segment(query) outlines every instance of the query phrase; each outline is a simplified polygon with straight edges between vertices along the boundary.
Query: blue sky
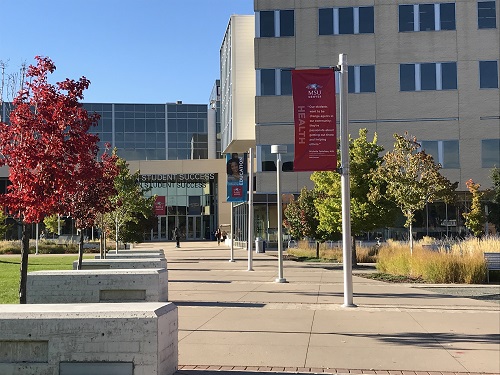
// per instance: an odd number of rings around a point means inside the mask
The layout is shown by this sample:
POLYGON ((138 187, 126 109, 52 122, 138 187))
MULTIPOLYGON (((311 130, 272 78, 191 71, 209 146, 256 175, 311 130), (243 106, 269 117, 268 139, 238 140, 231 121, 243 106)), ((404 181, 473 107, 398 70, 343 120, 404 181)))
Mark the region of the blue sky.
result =
POLYGON ((56 72, 49 78, 52 83, 68 78, 75 79, 85 76, 92 82, 85 94, 84 102, 153 103, 174 102, 181 99, 184 103, 201 104, 207 103, 215 79, 219 78, 219 49, 231 14, 253 14, 253 0, 40 0, 0 0, 2 19, 2 30, 0 34, 0 60, 8 63, 7 72, 11 73, 17 70, 22 63, 33 64, 35 55, 49 56, 57 66, 56 72))

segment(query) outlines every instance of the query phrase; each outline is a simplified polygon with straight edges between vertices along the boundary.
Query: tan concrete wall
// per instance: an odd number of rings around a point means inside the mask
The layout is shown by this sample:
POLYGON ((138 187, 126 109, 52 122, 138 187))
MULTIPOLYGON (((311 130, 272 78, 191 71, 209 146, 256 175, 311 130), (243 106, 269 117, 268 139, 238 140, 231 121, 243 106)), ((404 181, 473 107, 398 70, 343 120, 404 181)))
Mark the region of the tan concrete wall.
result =
MULTIPOLYGON (((490 168, 481 168, 481 139, 500 138, 500 95, 498 89, 479 89, 479 61, 490 60, 500 61, 500 2, 496 1, 497 17, 497 29, 477 30, 477 1, 456 0, 456 31, 399 32, 398 27, 399 2, 388 0, 363 0, 348 2, 337 0, 254 0, 255 10, 295 9, 295 38, 257 38, 255 42, 255 57, 256 69, 288 67, 297 68, 311 68, 337 65, 340 53, 346 53, 349 65, 376 64, 376 93, 349 94, 349 134, 356 136, 360 128, 368 128, 369 134, 378 133, 379 142, 389 151, 393 146, 393 134, 407 132, 422 140, 442 140, 457 139, 460 143, 460 169, 442 169, 443 174, 453 181, 460 181, 459 190, 465 190, 465 181, 472 178, 486 187, 490 186, 490 168), (399 64, 404 63, 420 63, 424 62, 457 62, 458 90, 401 92, 399 84, 399 64), (324 7, 364 6, 375 6, 375 34, 318 36, 318 8, 324 7)), ((294 127, 279 124, 293 123, 292 97, 256 97, 256 122, 267 126, 256 126, 256 144, 270 144, 289 143, 294 127)), ((258 178, 258 191, 269 191, 274 184, 266 175, 258 178)), ((426 4, 428 0, 410 0, 403 4, 426 4)), ((300 184, 296 181, 288 181, 292 185, 300 184)))

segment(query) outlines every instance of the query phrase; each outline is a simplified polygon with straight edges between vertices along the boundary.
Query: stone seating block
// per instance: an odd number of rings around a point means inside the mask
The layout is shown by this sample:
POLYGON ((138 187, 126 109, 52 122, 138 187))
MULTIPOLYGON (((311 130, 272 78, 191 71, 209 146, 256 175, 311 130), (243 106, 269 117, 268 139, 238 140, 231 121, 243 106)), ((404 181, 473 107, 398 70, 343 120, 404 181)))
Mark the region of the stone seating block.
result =
MULTIPOLYGON (((167 269, 167 262, 165 258, 134 258, 130 259, 84 259, 82 262, 82 270, 89 269, 126 269, 163 268, 167 269)), ((76 270, 77 269, 78 261, 73 261, 73 269, 76 270)))
MULTIPOLYGON (((158 252, 154 253, 149 253, 127 252, 119 252, 118 254, 114 253, 108 253, 104 259, 127 259, 148 258, 157 258, 161 259, 166 257, 163 252, 161 253, 158 252)), ((101 259, 100 255, 95 255, 95 259, 101 259)))
POLYGON ((178 314, 177 307, 171 303, 151 302, 136 303, 62 304, 48 304, 0 305, 0 375, 81 375, 85 374, 100 375, 171 375, 176 372, 178 365, 178 314))
POLYGON ((111 302, 168 302, 168 270, 163 269, 122 269, 37 271, 28 273, 27 284, 27 303, 33 304, 42 303, 46 304, 53 303, 88 303, 111 302))

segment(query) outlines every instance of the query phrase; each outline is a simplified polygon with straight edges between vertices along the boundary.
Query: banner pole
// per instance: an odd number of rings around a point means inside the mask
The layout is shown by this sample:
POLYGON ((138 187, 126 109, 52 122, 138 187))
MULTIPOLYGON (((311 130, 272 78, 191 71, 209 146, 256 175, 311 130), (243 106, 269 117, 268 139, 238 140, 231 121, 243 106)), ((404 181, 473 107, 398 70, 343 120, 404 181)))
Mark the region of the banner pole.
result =
POLYGON ((234 257, 234 218, 233 220, 234 215, 233 211, 234 209, 233 202, 230 202, 231 211, 230 224, 230 231, 231 237, 230 235, 231 240, 230 245, 230 257, 229 262, 235 262, 234 257))
POLYGON ((344 295, 344 302, 343 307, 356 307, 353 303, 352 266, 351 231, 350 208, 350 197, 349 146, 348 123, 348 67, 346 54, 339 54, 340 76, 340 126, 341 148, 341 184, 342 206, 342 229, 343 251, 344 295))
POLYGON ((249 149, 248 174, 249 178, 248 185, 248 241, 247 239, 248 247, 248 267, 247 271, 253 271, 253 256, 252 249, 253 227, 253 149, 251 148, 249 149))

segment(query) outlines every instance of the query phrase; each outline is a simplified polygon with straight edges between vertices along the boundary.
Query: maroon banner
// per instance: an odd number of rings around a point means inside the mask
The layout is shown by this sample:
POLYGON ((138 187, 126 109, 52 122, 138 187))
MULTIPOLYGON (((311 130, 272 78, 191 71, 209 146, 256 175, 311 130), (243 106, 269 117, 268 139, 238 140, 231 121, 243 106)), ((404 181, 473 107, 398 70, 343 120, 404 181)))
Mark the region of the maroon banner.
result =
POLYGON ((165 196, 157 196, 154 205, 154 209, 155 215, 165 215, 165 210, 166 206, 165 201, 166 203, 165 196))
POLYGON ((333 69, 312 69, 310 70, 292 70, 292 84, 295 130, 294 171, 335 171, 337 167, 336 107, 335 88, 335 75, 333 69))

